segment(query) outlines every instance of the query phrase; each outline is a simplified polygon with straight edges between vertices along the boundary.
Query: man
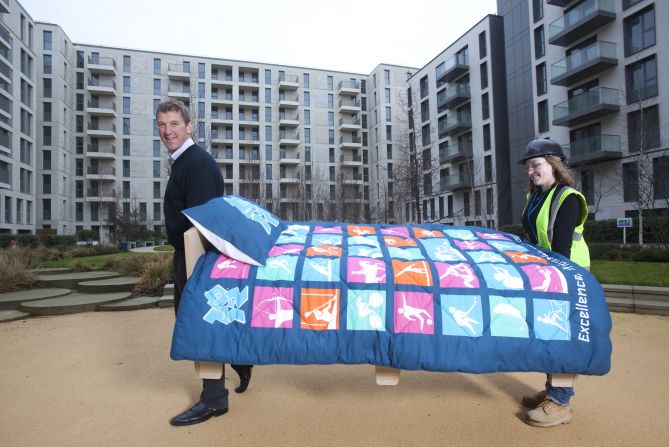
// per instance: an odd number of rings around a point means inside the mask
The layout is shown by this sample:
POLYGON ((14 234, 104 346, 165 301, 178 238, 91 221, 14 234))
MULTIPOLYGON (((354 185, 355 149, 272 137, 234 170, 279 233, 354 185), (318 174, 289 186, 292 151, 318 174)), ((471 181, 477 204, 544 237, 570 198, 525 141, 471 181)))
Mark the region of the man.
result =
MULTIPOLYGON (((169 152, 171 171, 164 197, 164 211, 167 235, 169 242, 175 249, 173 257, 174 273, 174 301, 175 315, 178 311, 179 304, 186 281, 185 257, 183 235, 192 225, 181 211, 188 208, 202 204, 213 198, 223 195, 224 187, 222 175, 214 159, 201 147, 195 144, 191 138, 192 126, 189 111, 181 101, 168 100, 159 104, 155 115, 160 137, 169 152)), ((207 420, 213 416, 219 416, 228 412, 228 391, 225 387, 225 370, 220 379, 203 379, 203 390, 199 401, 192 407, 172 419, 170 423, 175 426, 196 424, 207 420)), ((251 376, 251 365, 231 365, 240 376, 240 385, 234 390, 238 393, 244 392, 248 386, 251 376)))

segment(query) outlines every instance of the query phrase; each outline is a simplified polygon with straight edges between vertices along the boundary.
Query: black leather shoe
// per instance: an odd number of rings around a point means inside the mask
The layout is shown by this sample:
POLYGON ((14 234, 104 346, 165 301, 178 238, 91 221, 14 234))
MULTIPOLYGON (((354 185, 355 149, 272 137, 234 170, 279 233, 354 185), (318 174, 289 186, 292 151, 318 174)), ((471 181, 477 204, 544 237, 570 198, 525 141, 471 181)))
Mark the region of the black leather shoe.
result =
POLYGON ((234 389, 236 393, 242 393, 248 388, 251 378, 253 365, 231 365, 234 370, 236 371, 239 376, 240 381, 240 385, 234 389))
POLYGON ((200 399, 193 407, 171 419, 170 424, 174 426, 181 426, 197 424, 206 421, 212 417, 216 417, 227 413, 228 409, 227 407, 222 409, 211 408, 207 407, 200 399))

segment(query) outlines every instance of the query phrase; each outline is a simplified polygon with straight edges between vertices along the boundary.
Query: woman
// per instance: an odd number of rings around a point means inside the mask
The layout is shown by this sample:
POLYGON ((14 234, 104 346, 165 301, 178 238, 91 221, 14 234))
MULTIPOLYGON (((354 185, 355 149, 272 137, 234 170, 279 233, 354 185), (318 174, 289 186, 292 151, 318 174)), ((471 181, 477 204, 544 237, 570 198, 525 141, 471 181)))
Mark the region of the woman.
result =
MULTIPOLYGON (((588 212, 585 197, 573 188, 574 182, 563 161, 566 158, 559 144, 549 139, 538 139, 530 142, 520 163, 526 164, 529 179, 528 200, 522 215, 522 220, 526 235, 531 243, 563 255, 585 268, 589 269, 590 263, 588 248, 582 236, 583 228, 588 212)), ((546 384, 546 389, 535 396, 523 398, 523 404, 528 407, 537 407, 527 413, 525 421, 532 426, 547 427, 570 423, 572 410, 568 403, 574 394, 573 387, 553 387, 549 379, 546 384)))

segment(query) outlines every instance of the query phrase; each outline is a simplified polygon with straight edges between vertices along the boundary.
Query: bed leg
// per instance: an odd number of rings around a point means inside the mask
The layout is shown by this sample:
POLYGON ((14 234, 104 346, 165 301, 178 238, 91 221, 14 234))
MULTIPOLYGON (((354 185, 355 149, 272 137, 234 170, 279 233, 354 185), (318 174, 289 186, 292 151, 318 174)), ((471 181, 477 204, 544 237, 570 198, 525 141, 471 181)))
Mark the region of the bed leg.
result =
POLYGON ((380 366, 375 366, 376 381, 377 385, 397 385, 399 381, 400 373, 400 369, 391 368, 380 366))
POLYGON ((574 381, 577 375, 571 374, 550 374, 548 379, 552 386, 557 387, 573 387, 574 381))
POLYGON ((219 379, 223 376, 224 368, 224 364, 219 363, 201 362, 195 361, 194 365, 196 373, 201 379, 219 379))

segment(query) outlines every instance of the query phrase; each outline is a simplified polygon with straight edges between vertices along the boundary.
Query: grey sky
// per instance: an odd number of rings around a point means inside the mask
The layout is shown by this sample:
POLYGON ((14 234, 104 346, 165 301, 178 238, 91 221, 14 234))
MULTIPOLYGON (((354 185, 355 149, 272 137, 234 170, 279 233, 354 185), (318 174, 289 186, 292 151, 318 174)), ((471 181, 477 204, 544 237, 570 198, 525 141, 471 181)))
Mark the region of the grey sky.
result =
POLYGON ((496 13, 496 0, 335 0, 331 1, 307 0, 249 0, 243 1, 217 0, 113 0, 19 0, 34 20, 59 24, 73 42, 154 51, 167 52, 353 72, 367 74, 380 62, 420 68, 489 13, 496 13))

